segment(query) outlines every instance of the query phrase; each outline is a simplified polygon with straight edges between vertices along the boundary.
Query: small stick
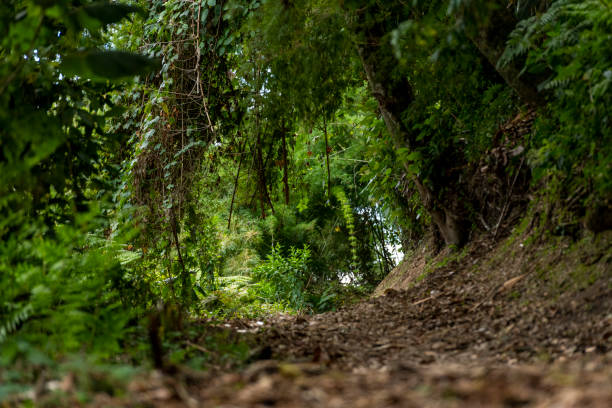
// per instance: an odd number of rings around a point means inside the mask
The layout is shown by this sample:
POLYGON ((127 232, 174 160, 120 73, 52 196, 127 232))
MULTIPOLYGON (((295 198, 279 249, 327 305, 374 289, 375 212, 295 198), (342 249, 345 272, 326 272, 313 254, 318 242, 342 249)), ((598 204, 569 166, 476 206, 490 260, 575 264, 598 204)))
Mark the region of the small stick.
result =
POLYGON ((433 296, 429 296, 429 297, 418 301, 413 303, 414 306, 415 304, 415 306, 426 302, 435 298, 433 296))
POLYGON ((188 340, 186 340, 185 344, 202 352, 207 353, 212 353, 212 352, 203 347, 188 340))

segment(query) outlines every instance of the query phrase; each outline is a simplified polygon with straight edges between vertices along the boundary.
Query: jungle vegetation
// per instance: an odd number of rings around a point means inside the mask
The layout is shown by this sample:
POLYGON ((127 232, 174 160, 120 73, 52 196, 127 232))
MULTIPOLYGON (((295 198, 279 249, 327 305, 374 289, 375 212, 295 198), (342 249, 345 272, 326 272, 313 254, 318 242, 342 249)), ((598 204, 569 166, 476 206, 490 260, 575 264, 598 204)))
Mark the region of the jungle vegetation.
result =
POLYGON ((396 265, 398 251, 406 254, 419 245, 460 248, 482 234, 501 235, 504 225, 539 199, 548 203, 543 218, 548 233, 581 235, 611 228, 612 191, 612 3, 608 0, 146 0, 133 1, 47 0, 3 0, 0 13, 0 368, 0 397, 33 381, 40 369, 83 354, 96 363, 124 363, 147 360, 151 345, 146 333, 150 314, 161 313, 167 332, 181 329, 181 320, 254 316, 277 311, 314 313, 333 309, 369 292, 396 265), (533 118, 525 130, 509 136, 503 126, 525 116, 533 118))

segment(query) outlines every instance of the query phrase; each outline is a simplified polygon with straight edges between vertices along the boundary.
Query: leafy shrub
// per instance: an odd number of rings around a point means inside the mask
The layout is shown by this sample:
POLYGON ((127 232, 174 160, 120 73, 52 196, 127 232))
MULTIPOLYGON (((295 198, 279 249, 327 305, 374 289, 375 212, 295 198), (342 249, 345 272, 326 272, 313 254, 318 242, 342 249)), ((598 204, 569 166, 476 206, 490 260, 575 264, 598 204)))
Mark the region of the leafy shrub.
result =
POLYGON ((87 210, 93 196, 98 203, 114 188, 108 176, 114 174, 114 162, 120 160, 122 134, 107 132, 106 122, 121 110, 106 97, 125 77, 150 72, 153 66, 146 67, 151 60, 139 55, 109 49, 103 38, 103 28, 123 20, 141 9, 118 3, 95 4, 91 1, 42 2, 9 0, 3 3, 0 13, 0 53, 4 61, 0 68, 0 256, 0 366, 10 365, 18 361, 38 365, 47 364, 69 352, 86 351, 101 357, 107 357, 121 350, 120 339, 125 333, 126 324, 134 309, 123 308, 121 288, 127 289, 123 268, 117 258, 119 247, 106 238, 103 232, 110 232, 109 221, 100 217, 112 213, 108 208, 87 210))
MULTIPOLYGON (((38 346, 49 355, 58 352, 77 351, 83 349, 94 349, 104 355, 119 351, 119 342, 131 313, 121 308, 121 297, 118 288, 123 282, 123 269, 115 256, 118 248, 94 242, 91 237, 78 228, 67 225, 59 225, 53 231, 54 237, 50 238, 40 231, 28 238, 12 236, 0 243, 0 340, 3 344, 1 356, 6 363, 16 356, 16 347, 10 336, 19 328, 18 339, 38 346)), ((87 217, 79 216, 81 222, 87 217)))
POLYGON ((139 309, 128 307, 125 302, 135 290, 125 278, 126 272, 118 257, 121 246, 89 232, 97 225, 96 211, 77 215, 73 225, 58 225, 50 230, 31 219, 17 215, 11 218, 21 219, 25 225, 0 239, 0 385, 0 400, 13 394, 27 390, 26 384, 35 384, 41 371, 52 377, 63 361, 79 359, 86 354, 91 362, 107 361, 123 352, 133 333, 129 326, 139 309))
POLYGON ((310 257, 310 251, 307 245, 302 249, 291 247, 288 256, 283 256, 281 247, 278 243, 273 248, 267 259, 255 268, 253 272, 253 278, 259 282, 260 293, 267 302, 272 303, 282 303, 296 309, 303 309, 306 305, 305 290, 308 288, 310 275, 308 265, 310 257))

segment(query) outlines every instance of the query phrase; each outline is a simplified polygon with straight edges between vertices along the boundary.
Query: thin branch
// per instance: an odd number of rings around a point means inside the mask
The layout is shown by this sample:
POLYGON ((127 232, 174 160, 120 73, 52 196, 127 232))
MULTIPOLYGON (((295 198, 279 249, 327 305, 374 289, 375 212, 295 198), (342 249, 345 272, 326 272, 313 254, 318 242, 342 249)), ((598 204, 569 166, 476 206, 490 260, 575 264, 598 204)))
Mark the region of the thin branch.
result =
POLYGON ((518 168, 513 181, 509 190, 507 198, 505 203, 502 209, 501 213, 494 230, 493 238, 495 239, 497 236, 499 227, 508 208, 509 208, 513 190, 514 187, 523 165, 525 157, 523 157, 518 168))
POLYGON ((329 149, 328 136, 326 120, 324 116, 323 121, 324 127, 323 127, 325 139, 326 162, 327 170, 327 191, 328 199, 331 199, 331 177, 330 170, 329 149))
MULTIPOLYGON (((231 202, 229 213, 227 229, 230 230, 231 224, 231 220, 233 212, 235 197, 237 191, 239 180, 240 173, 244 155, 240 154, 239 164, 236 175, 235 179, 233 192, 231 202)), ((241 153, 244 150, 246 143, 246 139, 240 149, 241 153)))

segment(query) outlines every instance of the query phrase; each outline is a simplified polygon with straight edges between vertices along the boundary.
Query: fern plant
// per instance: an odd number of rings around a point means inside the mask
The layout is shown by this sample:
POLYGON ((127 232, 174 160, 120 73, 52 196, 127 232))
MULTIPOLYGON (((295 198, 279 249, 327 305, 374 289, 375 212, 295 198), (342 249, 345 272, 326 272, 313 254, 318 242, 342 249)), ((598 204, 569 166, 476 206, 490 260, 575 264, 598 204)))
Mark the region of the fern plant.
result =
POLYGON ((547 77, 539 86, 540 91, 547 92, 550 102, 548 112, 540 122, 534 138, 536 152, 531 159, 538 176, 554 173, 569 175, 573 187, 586 186, 590 193, 588 200, 601 200, 612 195, 612 181, 609 176, 612 170, 612 87, 612 4, 607 0, 556 0, 543 14, 530 17, 520 22, 510 37, 499 64, 506 64, 517 58, 526 58, 523 72, 548 73, 547 77))
POLYGON ((350 264, 353 273, 358 273, 359 256, 357 250, 358 245, 355 230, 355 223, 353 214, 353 210, 347 197, 343 189, 337 186, 334 190, 334 194, 338 200, 341 206, 344 218, 349 235, 349 240, 351 251, 351 264, 350 264))
POLYGON ((79 228, 64 225, 56 227, 53 232, 54 237, 37 233, 30 238, 16 240, 11 237, 0 244, 0 355, 0 362, 9 364, 19 357, 19 344, 26 342, 50 357, 86 349, 101 356, 108 356, 120 350, 119 341, 133 312, 123 307, 119 288, 123 283, 124 271, 116 256, 117 248, 105 246, 87 247, 87 235, 79 228))

